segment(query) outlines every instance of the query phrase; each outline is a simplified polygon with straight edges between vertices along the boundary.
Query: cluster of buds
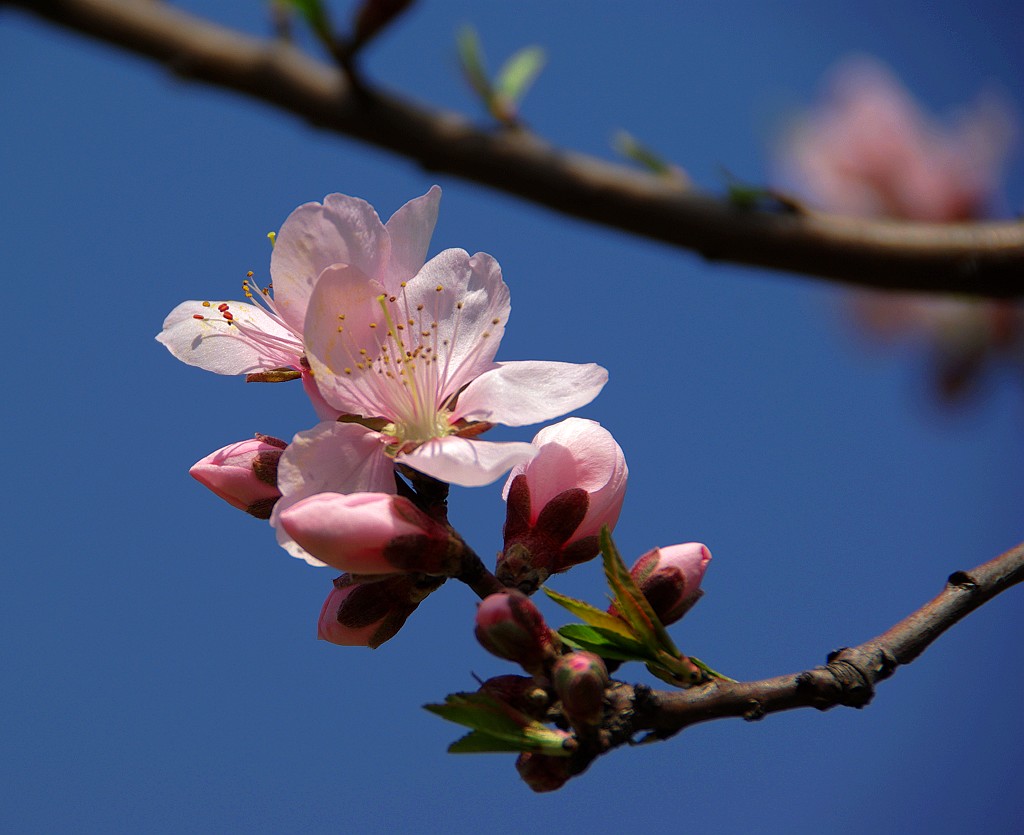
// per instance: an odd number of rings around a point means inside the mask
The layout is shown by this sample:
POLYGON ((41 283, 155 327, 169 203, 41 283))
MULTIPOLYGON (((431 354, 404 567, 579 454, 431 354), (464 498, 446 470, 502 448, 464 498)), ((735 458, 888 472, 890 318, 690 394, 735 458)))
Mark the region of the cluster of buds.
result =
POLYGON ((496 575, 504 585, 531 594, 551 575, 591 559, 599 553, 598 535, 605 525, 610 531, 617 521, 624 501, 628 470, 622 451, 609 432, 594 421, 570 418, 538 432, 532 443, 538 449, 534 458, 512 470, 504 490, 507 507, 503 550, 498 559, 496 575))
MULTIPOLYGON (((668 639, 638 628, 635 616, 626 616, 613 604, 606 613, 570 598, 552 596, 591 625, 604 628, 590 631, 599 640, 592 648, 571 650, 547 625, 540 611, 524 593, 514 589, 488 596, 478 607, 475 633, 479 642, 492 654, 520 665, 530 676, 508 675, 484 681, 478 693, 487 698, 480 709, 512 718, 524 743, 515 765, 522 779, 536 792, 554 791, 584 767, 590 756, 603 750, 608 744, 608 724, 614 712, 609 696, 609 665, 599 652, 602 646, 612 647, 615 668, 624 657, 644 661, 655 675, 680 684, 679 669, 685 666, 699 675, 698 669, 668 639), (538 749, 538 723, 554 722, 561 730, 547 732, 543 746, 538 749), (609 614, 623 622, 620 628, 610 628, 609 614), (649 666, 652 657, 661 657, 657 670, 649 666), (611 641, 617 635, 623 643, 611 641)), ((646 599, 649 625, 651 614, 664 626, 680 619, 702 595, 700 586, 712 555, 700 542, 653 549, 638 559, 624 580, 626 570, 612 544, 605 569, 621 579, 612 584, 621 605, 635 611, 640 594, 646 599)), ((587 642, 586 633, 564 629, 568 643, 587 642)))

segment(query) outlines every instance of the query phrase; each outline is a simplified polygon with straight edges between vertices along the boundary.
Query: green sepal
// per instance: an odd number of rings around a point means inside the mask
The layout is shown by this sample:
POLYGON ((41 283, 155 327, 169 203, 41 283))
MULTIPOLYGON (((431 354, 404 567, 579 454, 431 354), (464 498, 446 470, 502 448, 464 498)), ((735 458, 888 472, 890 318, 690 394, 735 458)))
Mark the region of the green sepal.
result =
POLYGON ((672 656, 667 653, 661 652, 655 661, 647 662, 646 666, 649 672, 661 680, 678 687, 686 688, 701 682, 702 676, 701 670, 685 656, 672 656))
POLYGON ((696 657, 690 656, 687 659, 708 678, 721 680, 727 682, 731 682, 735 683, 737 680, 724 675, 718 672, 696 657))
POLYGON ((541 588, 549 598, 578 617, 591 626, 600 628, 607 631, 616 633, 627 638, 633 638, 634 634, 631 628, 622 619, 583 601, 556 592, 546 587, 541 588))
POLYGON ((537 46, 530 46, 519 50, 506 61, 496 76, 493 86, 494 92, 513 104, 518 103, 543 69, 546 59, 543 49, 537 46))

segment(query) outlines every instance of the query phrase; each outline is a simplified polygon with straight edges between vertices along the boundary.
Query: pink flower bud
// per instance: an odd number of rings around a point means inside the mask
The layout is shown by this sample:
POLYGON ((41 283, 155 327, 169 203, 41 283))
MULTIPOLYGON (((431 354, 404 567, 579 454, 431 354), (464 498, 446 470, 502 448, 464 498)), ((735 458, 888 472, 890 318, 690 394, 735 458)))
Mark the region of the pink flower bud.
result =
MULTIPOLYGON (((544 792, 554 791, 562 787, 571 776, 569 759, 564 757, 556 757, 530 752, 522 752, 517 759, 516 767, 521 777, 532 790, 539 793, 544 792)), ((567 740, 570 735, 566 734, 567 740)))
POLYGON ((524 594, 514 590, 490 595, 478 605, 476 617, 475 635, 482 646, 496 656, 519 663, 527 672, 536 675, 542 673, 546 662, 554 659, 554 645, 551 633, 538 609, 524 594))
POLYGON ((449 537, 446 529, 420 511, 407 498, 379 493, 358 493, 352 494, 320 493, 300 501, 280 513, 280 521, 286 531, 302 548, 327 565, 356 574, 376 575, 410 571, 432 574, 446 574, 451 562, 449 537))
POLYGON ((441 584, 435 580, 414 582, 410 575, 397 575, 373 582, 358 582, 348 573, 335 580, 335 585, 323 605, 318 622, 318 638, 339 645, 377 647, 395 635, 423 599, 441 584))
POLYGON ((252 439, 235 443, 220 449, 197 462, 189 471, 194 478, 230 504, 262 519, 267 519, 281 494, 277 487, 277 468, 281 455, 287 444, 283 441, 264 435, 258 435, 252 439))
POLYGON ((552 684, 562 703, 563 712, 574 727, 599 725, 603 715, 605 689, 609 680, 607 667, 602 659, 594 653, 583 651, 578 651, 560 657, 553 668, 552 675, 552 684))
MULTIPOLYGON (((703 594, 700 586, 712 554, 702 543, 686 543, 662 548, 656 548, 643 555, 630 570, 631 576, 664 625, 674 623, 687 613, 703 594)), ((613 606, 608 611, 615 611, 613 606)))
POLYGON ((609 432, 595 422, 578 418, 570 418, 539 431, 532 443, 539 449, 535 457, 513 469, 504 489, 507 506, 504 553, 499 557, 497 573, 503 583, 531 593, 550 575, 592 558, 599 552, 598 534, 603 526, 614 527, 620 513, 625 493, 628 471, 622 451, 609 432))

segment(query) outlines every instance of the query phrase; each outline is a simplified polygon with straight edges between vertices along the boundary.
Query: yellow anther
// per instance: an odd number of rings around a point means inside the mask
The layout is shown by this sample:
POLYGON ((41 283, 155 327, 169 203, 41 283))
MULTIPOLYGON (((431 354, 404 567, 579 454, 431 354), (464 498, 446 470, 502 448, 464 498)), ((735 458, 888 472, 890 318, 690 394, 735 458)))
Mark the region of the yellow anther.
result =
POLYGON ((438 284, 435 288, 436 293, 437 292, 442 292, 444 287, 440 284, 438 284))
POLYGON ((273 248, 276 244, 276 235, 277 233, 272 231, 266 234, 273 248))
POLYGON ((211 302, 207 301, 203 301, 202 304, 202 306, 207 307, 211 307, 211 302))

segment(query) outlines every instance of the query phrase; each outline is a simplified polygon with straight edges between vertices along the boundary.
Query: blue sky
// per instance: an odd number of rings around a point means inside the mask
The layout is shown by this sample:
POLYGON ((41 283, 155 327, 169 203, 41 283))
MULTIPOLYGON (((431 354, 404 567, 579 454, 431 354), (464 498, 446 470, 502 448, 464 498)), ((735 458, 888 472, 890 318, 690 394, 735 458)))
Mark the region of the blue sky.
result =
MULTIPOLYGON (((538 824, 581 833, 608 826, 724 832, 862 831, 866 819, 880 831, 1009 831, 1022 812, 1018 795, 1003 788, 1024 764, 1018 715, 1024 672, 1018 649, 1024 614, 1018 590, 984 607, 882 687, 869 709, 775 715, 758 724, 717 721, 664 744, 613 753, 555 795, 535 796, 518 781, 509 756, 451 757, 444 749, 460 732, 418 707, 509 669, 472 640, 473 594, 453 582, 427 601, 397 638, 374 653, 315 641, 315 620, 332 576, 287 557, 264 524, 227 507, 186 475, 189 465, 212 450, 260 431, 288 438, 316 421, 298 386, 249 386, 177 363, 153 338, 167 312, 184 298, 233 297, 247 269, 265 280, 270 251, 265 237, 298 205, 336 191, 367 198, 384 216, 437 181, 445 191, 431 252, 453 246, 494 254, 512 291, 513 314, 498 358, 599 362, 611 371, 605 392, 580 412, 614 433, 630 462, 630 489, 615 538, 630 558, 653 546, 700 539, 714 554, 700 605, 672 632, 682 647, 736 678, 759 678, 814 666, 833 648, 869 639, 937 593, 949 572, 982 562, 1021 540, 1024 450, 1020 377, 995 368, 976 401, 948 412, 930 396, 924 350, 870 346, 844 322, 841 289, 807 279, 703 262, 691 255, 555 215, 309 127, 259 104, 176 80, 148 64, 10 12, 0 15, 4 288, 23 311, 1 330, 9 374, 0 408, 6 445, 8 547, 0 568, 0 652, 5 676, 0 692, 0 825, 11 831, 518 831, 538 824)), ((610 134, 622 126, 685 167, 701 186, 720 187, 720 165, 753 182, 767 178, 770 140, 788 113, 814 99, 822 76, 842 56, 861 51, 885 60, 929 109, 944 114, 994 84, 1024 111, 1021 22, 998 4, 842 3, 724 3, 709 11, 673 3, 421 3, 367 54, 367 73, 390 87, 455 110, 475 109, 455 69, 454 32, 463 21, 476 24, 493 66, 523 44, 544 45, 550 62, 524 106, 524 118, 551 141, 607 157, 610 134)), ((499 485, 452 492, 452 520, 482 555, 498 550, 503 516, 499 485)), ((191 3, 184 5, 256 33, 264 30, 261 4, 191 3)), ((600 569, 591 563, 551 582, 559 591, 600 601, 600 569)), ((1005 183, 1008 207, 1024 206, 1024 165, 1018 152, 1005 183)), ((529 439, 533 429, 494 436, 529 439)))

